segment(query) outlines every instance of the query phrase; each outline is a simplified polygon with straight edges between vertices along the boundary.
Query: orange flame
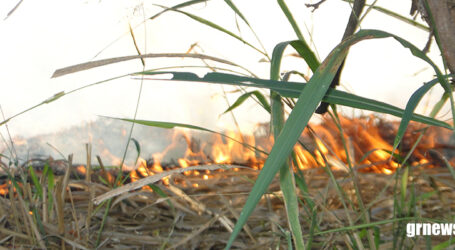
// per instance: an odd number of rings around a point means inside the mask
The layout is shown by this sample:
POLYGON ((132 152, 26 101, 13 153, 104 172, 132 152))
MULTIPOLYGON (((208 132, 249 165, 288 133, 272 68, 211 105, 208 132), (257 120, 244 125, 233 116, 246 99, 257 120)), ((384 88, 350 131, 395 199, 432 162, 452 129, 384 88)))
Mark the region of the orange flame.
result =
MULTIPOLYGON (((310 125, 311 129, 306 128, 302 134, 299 142, 294 147, 294 157, 291 163, 295 169, 303 170, 313 168, 329 166, 334 169, 349 169, 348 161, 353 168, 363 172, 370 172, 386 174, 392 174, 400 165, 391 155, 393 140, 399 124, 391 122, 386 123, 370 118, 355 118, 351 119, 340 117, 341 133, 337 124, 331 120, 325 120, 320 124, 310 125)), ((240 165, 256 169, 261 169, 268 156, 260 151, 270 151, 274 142, 273 138, 267 133, 268 127, 259 127, 264 132, 253 135, 245 135, 227 130, 226 135, 236 141, 217 135, 200 141, 192 139, 192 135, 183 130, 176 130, 172 137, 172 143, 161 152, 153 154, 149 163, 145 159, 139 158, 135 166, 122 165, 122 171, 130 171, 130 178, 133 182, 145 177, 162 172, 171 167, 178 167, 185 168, 196 165, 213 164, 225 164, 240 165), (176 160, 178 162, 166 164, 169 158, 176 160), (251 145, 250 149, 246 147, 241 143, 251 145), (251 149, 256 147, 256 151, 251 149)), ((429 152, 441 145, 450 145, 450 132, 442 129, 430 128, 427 133, 409 159, 409 163, 413 166, 423 165, 433 167, 437 164, 429 152)), ((411 148, 417 137, 416 135, 421 129, 421 125, 411 122, 399 148, 394 153, 398 155, 405 155, 411 148)), ((204 181, 214 177, 212 172, 208 171, 184 171, 184 175, 200 176, 204 181)), ((102 151, 101 156, 114 164, 120 164, 121 160, 107 151, 102 151)), ((0 184, 0 195, 8 194, 9 184, 0 184)), ((77 166, 77 171, 82 174, 86 173, 85 166, 77 166)), ((114 183, 114 178, 110 173, 106 173, 110 183, 114 183)), ((167 177, 162 180, 164 184, 169 184, 171 178, 167 177)), ((198 183, 188 184, 198 188, 198 183)), ((455 156, 449 161, 455 164, 455 156)), ((233 171, 241 171, 236 166, 233 171)), ((187 185, 183 181, 181 185, 187 185)))
MULTIPOLYGON (((383 133, 373 118, 359 118, 351 119, 340 117, 340 123, 344 133, 340 133, 338 126, 333 121, 327 120, 317 125, 311 125, 312 129, 306 129, 302 134, 301 140, 303 144, 297 144, 294 148, 294 167, 301 170, 325 166, 329 166, 335 169, 348 169, 348 157, 353 167, 365 172, 372 172, 386 174, 392 174, 400 165, 391 156, 392 147, 390 139, 386 139, 381 133, 383 133)), ((176 130, 173 136, 173 142, 162 152, 153 155, 153 166, 147 166, 145 161, 131 174, 133 182, 142 177, 148 176, 154 173, 163 171, 163 167, 160 163, 165 156, 179 148, 184 148, 182 157, 177 158, 177 166, 183 168, 200 164, 239 164, 258 169, 262 167, 266 159, 266 155, 247 148, 238 142, 242 142, 261 150, 270 150, 273 144, 273 138, 267 135, 257 137, 244 135, 230 131, 225 132, 227 136, 236 140, 227 139, 218 135, 214 135, 211 140, 202 143, 192 140, 190 134, 182 130, 176 130)), ((425 154, 419 151, 414 154, 418 157, 411 165, 429 164, 430 160, 424 157, 425 154)), ((198 171, 185 171, 185 175, 201 176, 205 181, 212 177, 209 171, 203 174, 198 171)), ((428 140, 421 140, 429 147, 434 146, 434 141, 428 140)), ((396 149, 395 154, 401 154, 396 149)), ((234 168, 234 171, 239 171, 239 168, 234 168)), ((169 178, 164 181, 169 183, 169 178)), ((191 184, 196 187, 196 184, 191 184)))

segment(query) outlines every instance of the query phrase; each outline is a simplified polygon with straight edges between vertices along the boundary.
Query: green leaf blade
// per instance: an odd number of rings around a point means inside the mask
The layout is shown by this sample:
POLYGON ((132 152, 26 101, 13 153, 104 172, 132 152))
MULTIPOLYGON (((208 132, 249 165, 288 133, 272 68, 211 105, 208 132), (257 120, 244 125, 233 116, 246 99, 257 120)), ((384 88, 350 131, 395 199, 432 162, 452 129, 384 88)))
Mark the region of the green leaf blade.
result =
POLYGON ((268 103, 266 99, 262 93, 256 90, 257 91, 253 91, 242 94, 230 107, 223 112, 223 114, 232 111, 236 108, 240 106, 242 104, 249 98, 253 95, 257 98, 259 102, 265 110, 269 113, 271 112, 270 104, 268 103))

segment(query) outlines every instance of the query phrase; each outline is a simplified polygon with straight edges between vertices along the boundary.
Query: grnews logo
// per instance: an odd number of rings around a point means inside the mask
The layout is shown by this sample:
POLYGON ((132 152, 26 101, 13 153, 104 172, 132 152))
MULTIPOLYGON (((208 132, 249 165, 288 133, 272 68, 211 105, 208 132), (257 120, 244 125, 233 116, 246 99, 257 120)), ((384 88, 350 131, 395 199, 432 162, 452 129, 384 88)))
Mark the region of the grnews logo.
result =
POLYGON ((424 236, 437 235, 448 236, 455 235, 455 224, 453 223, 407 223, 406 229, 407 237, 424 236))

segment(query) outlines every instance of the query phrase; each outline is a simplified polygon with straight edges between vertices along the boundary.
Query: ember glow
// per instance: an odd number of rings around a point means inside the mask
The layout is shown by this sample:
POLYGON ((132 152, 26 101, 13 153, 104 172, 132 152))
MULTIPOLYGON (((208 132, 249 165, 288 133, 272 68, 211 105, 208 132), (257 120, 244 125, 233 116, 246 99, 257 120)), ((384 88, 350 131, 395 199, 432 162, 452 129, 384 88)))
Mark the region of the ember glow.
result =
MULTIPOLYGON (((392 144, 399 124, 395 122, 387 122, 371 117, 350 119, 341 117, 340 121, 343 130, 342 134, 333 121, 327 120, 320 124, 310 126, 304 130, 299 142, 295 147, 295 159, 292 163, 294 168, 302 170, 329 166, 334 170, 349 171, 349 160, 356 171, 391 175, 401 165, 390 155, 393 149, 392 144)), ((147 165, 145 160, 140 160, 141 164, 136 171, 132 171, 132 176, 137 176, 133 181, 151 174, 164 171, 169 167, 185 167, 204 164, 230 164, 241 165, 255 169, 261 169, 268 155, 247 148, 240 143, 215 135, 209 140, 201 142, 192 138, 190 133, 178 129, 174 135, 173 143, 162 152, 154 155, 147 165), (164 155, 182 146, 185 148, 182 156, 176 160, 176 164, 169 166, 162 166, 160 163, 164 155), (142 169, 150 169, 147 173, 142 169)), ((437 159, 431 156, 429 151, 436 151, 445 145, 449 145, 450 131, 439 128, 430 128, 419 145, 409 159, 408 164, 414 166, 433 167, 440 166, 437 159)), ((243 135, 230 131, 225 134, 240 142, 244 142, 262 151, 270 152, 273 144, 273 138, 266 134, 251 136, 243 135)), ((416 123, 411 123, 402 143, 399 147, 402 151, 396 150, 395 154, 404 157, 415 142, 424 126, 416 123)), ((187 171, 184 175, 200 176, 204 179, 211 178, 211 172, 202 173, 198 171, 187 171)), ((268 131, 268 127, 263 127, 261 131, 268 131)), ((447 153, 440 151, 440 155, 447 153)), ((168 178, 164 183, 169 182, 168 178)))
MULTIPOLYGON (((395 158, 391 157, 392 145, 399 123, 395 122, 387 122, 372 117, 356 118, 351 119, 340 117, 342 133, 332 120, 326 119, 322 123, 309 125, 303 132, 299 141, 295 147, 295 158, 291 163, 295 170, 301 170, 330 166, 333 170, 348 171, 350 161, 352 168, 358 171, 391 175, 400 165, 395 158)), ((225 164, 238 165, 257 170, 262 168, 268 155, 262 152, 269 152, 273 145, 273 139, 270 135, 268 126, 260 125, 254 135, 244 135, 231 131, 224 132, 229 138, 214 134, 202 139, 195 139, 191 131, 181 130, 174 130, 172 137, 172 143, 161 152, 154 153, 147 160, 139 157, 134 167, 123 164, 122 171, 128 173, 132 182, 174 168, 186 168, 190 166, 216 164, 225 164), (171 162, 163 160, 173 158, 171 162), (252 146, 248 148, 245 144, 252 146)), ((429 128, 407 162, 412 166, 435 167, 444 165, 443 156, 452 164, 455 163, 454 147, 451 141, 451 131, 440 128, 429 128)), ((395 154, 404 157, 410 150, 425 126, 412 122, 395 154)), ((211 172, 207 171, 185 171, 184 175, 197 177, 204 181, 213 177, 211 172)), ((121 164, 121 159, 106 151, 100 153, 102 159, 110 159, 117 166, 121 164)), ((102 173, 109 183, 113 185, 115 172, 107 171, 102 173)), ((74 167, 80 175, 86 175, 86 169, 84 165, 78 165, 74 167)), ((8 185, 0 183, 0 195, 8 194, 8 185)), ((169 184, 171 178, 167 177, 162 179, 164 184, 169 184)), ((242 171, 238 167, 233 171, 242 171)))
POLYGON ((8 185, 10 184, 8 184, 4 183, 6 184, 1 184, 0 187, 0 196, 3 196, 7 194, 8 192, 8 185))

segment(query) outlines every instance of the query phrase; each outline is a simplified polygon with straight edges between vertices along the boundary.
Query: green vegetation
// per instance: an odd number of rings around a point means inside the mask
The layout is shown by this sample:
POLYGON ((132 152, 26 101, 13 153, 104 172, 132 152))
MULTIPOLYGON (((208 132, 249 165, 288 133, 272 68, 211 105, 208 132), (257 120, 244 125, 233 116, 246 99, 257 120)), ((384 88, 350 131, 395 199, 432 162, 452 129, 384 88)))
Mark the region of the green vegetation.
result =
MULTIPOLYGON (((334 233, 344 234, 346 241, 346 248, 357 249, 379 249, 385 246, 381 233, 383 224, 391 224, 394 230, 392 247, 396 249, 406 249, 414 247, 414 240, 405 237, 406 222, 440 221, 453 222, 445 219, 426 218, 415 208, 434 193, 429 193, 418 196, 411 178, 413 169, 408 163, 410 153, 404 157, 392 153, 398 148, 411 120, 430 125, 453 129, 453 121, 448 123, 435 119, 443 104, 449 101, 454 122, 455 113, 452 86, 449 82, 452 76, 446 69, 441 69, 421 50, 403 38, 380 30, 360 30, 336 46, 323 61, 319 62, 314 52, 308 44, 292 14, 298 10, 289 9, 284 0, 278 0, 279 10, 284 14, 295 32, 298 40, 282 42, 276 45, 271 56, 263 49, 260 41, 247 19, 231 0, 225 0, 226 8, 234 12, 249 28, 261 46, 255 46, 253 42, 245 41, 241 36, 211 21, 183 10, 186 7, 206 1, 196 1, 192 0, 169 8, 161 5, 164 10, 150 19, 155 19, 169 12, 176 12, 186 16, 192 20, 223 33, 228 37, 238 40, 267 58, 270 65, 270 79, 260 79, 249 71, 235 63, 222 59, 204 55, 174 54, 172 57, 190 57, 213 61, 235 68, 242 73, 211 72, 202 77, 189 72, 149 69, 128 74, 138 76, 155 76, 163 74, 172 74, 171 81, 205 82, 215 84, 226 84, 237 87, 243 93, 232 106, 226 108, 226 112, 230 112, 241 105, 247 98, 252 98, 271 115, 271 125, 275 139, 275 143, 246 201, 227 242, 226 249, 230 249, 246 224, 249 218, 278 173, 289 228, 281 228, 284 232, 283 240, 287 240, 289 249, 311 249, 316 247, 313 242, 314 237, 334 233), (343 134, 335 104, 402 117, 390 156, 399 161, 401 167, 392 175, 394 193, 390 195, 393 200, 393 217, 385 220, 372 221, 368 204, 364 202, 359 185, 359 176, 354 169, 354 164, 348 156, 348 178, 353 184, 354 196, 348 196, 329 166, 324 168, 330 182, 344 208, 348 223, 341 227, 329 229, 324 229, 319 226, 321 211, 328 210, 311 198, 319 194, 310 194, 304 175, 293 167, 296 161, 294 148, 321 100, 330 103, 332 108, 330 115, 338 126, 340 137, 344 140, 343 134), (414 92, 404 110, 388 104, 354 95, 340 90, 328 89, 339 67, 348 53, 350 47, 364 40, 390 38, 432 67, 436 76, 414 92), (291 46, 306 63, 313 73, 308 82, 288 82, 289 76, 280 71, 284 50, 291 46), (414 114, 415 108, 432 87, 438 84, 446 91, 439 103, 433 107, 430 117, 414 114), (285 112, 286 108, 291 111, 288 116, 285 112), (252 90, 246 88, 257 88, 252 90)), ((55 187, 53 172, 45 169, 43 178, 38 178, 31 167, 28 174, 33 184, 33 188, 28 195, 30 199, 38 200, 47 205, 48 212, 55 207, 60 210, 62 205, 53 206, 52 203, 62 204, 64 182, 58 182, 55 187), (49 195, 56 192, 56 197, 49 195)), ((136 117, 121 120, 143 125, 166 128, 181 127, 200 130, 212 133, 219 133, 201 127, 184 124, 137 120, 136 117)), ((40 244, 46 244, 39 237, 44 231, 39 213, 30 208, 34 216, 30 221, 40 244)), ((103 228, 112 203, 112 198, 96 208, 88 207, 89 213, 106 205, 104 216, 98 231, 98 239, 96 246, 100 243, 103 228)), ((24 112, 31 110, 40 105, 49 104, 79 89, 67 93, 61 92, 24 112)), ((94 61, 79 69, 69 68, 67 72, 71 73, 99 66, 94 61)), ((138 56, 110 61, 103 64, 115 63, 125 60, 152 57, 140 54, 138 56)), ((421 28, 426 27, 402 16, 397 16, 401 20, 421 28)), ((454 243, 451 239, 438 245, 435 249, 441 249, 454 243)), ((372 5, 371 8, 396 16, 391 12, 372 5)), ((113 188, 124 179, 120 171, 113 188)), ((454 174, 452 166, 445 160, 446 167, 454 174)), ((250 145, 237 141, 252 150, 258 150, 250 145)), ((6 125, 14 116, 3 121, 0 125, 6 125)), ((433 245, 430 238, 426 238, 429 248, 433 245)), ((83 88, 110 81, 106 80, 89 85, 83 88)), ((344 142, 344 146, 347 156, 349 146, 344 142)), ((153 57, 170 57, 170 53, 153 57)), ((215 71, 213 66, 207 64, 207 68, 215 71)), ((134 141, 137 149, 141 151, 138 143, 134 141)), ((11 175, 11 182, 17 182, 11 175)), ((54 76, 67 74, 60 72, 54 76)), ((161 196, 166 197, 165 193, 161 191, 161 196)), ((382 193, 388 187, 382 187, 382 193)))

